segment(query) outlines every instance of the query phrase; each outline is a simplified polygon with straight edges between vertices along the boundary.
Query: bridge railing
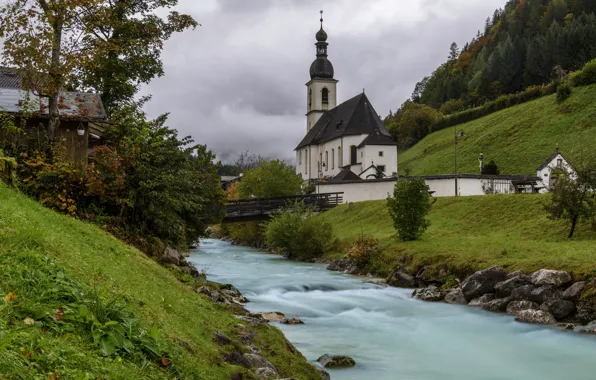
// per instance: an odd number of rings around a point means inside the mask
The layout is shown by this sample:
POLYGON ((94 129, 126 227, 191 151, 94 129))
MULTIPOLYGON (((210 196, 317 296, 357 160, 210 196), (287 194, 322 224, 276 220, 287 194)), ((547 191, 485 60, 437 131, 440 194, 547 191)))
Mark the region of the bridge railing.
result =
POLYGON ((300 202, 308 206, 312 206, 320 210, 326 210, 335 207, 343 202, 343 192, 335 193, 313 194, 306 195, 284 196, 276 197, 243 199, 228 201, 226 205, 227 214, 259 214, 269 213, 287 207, 296 202, 300 202))

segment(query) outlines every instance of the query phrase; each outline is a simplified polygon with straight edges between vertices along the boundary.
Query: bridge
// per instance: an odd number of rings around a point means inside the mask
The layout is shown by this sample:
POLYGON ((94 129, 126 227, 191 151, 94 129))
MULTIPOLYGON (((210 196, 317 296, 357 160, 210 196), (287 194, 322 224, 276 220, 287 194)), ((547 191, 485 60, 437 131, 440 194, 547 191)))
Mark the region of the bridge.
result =
POLYGON ((243 199, 229 201, 226 205, 226 215, 223 220, 223 223, 245 222, 266 220, 271 215, 281 209, 286 208, 298 202, 302 203, 306 206, 310 206, 320 212, 328 210, 337 206, 343 202, 343 192, 333 193, 301 195, 263 198, 243 199))

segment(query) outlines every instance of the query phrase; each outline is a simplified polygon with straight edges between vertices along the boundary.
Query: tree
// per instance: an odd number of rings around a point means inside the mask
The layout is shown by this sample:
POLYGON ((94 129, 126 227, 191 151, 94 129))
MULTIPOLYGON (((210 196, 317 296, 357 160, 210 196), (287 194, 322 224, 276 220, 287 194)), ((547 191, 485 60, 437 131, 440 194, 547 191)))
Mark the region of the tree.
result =
POLYGON ((405 179, 398 180, 394 188, 394 192, 393 197, 388 198, 388 205, 389 213, 393 220, 395 229, 396 229, 401 240, 405 241, 416 240, 428 227, 430 223, 426 218, 431 208, 432 202, 432 198, 428 191, 428 187, 423 178, 416 178, 411 180, 405 179))
POLYGON ((567 14, 567 4, 565 0, 552 0, 549 4, 541 20, 542 27, 545 29, 549 28, 553 22, 557 22, 563 25, 564 23, 565 17, 567 14))
POLYGON ((66 79, 76 67, 85 66, 88 58, 87 53, 81 46, 81 39, 84 34, 78 24, 78 18, 85 7, 93 7, 99 0, 60 1, 56 0, 15 0, 0 7, 0 37, 4 38, 3 58, 4 64, 18 68, 24 89, 32 91, 37 95, 48 99, 49 120, 48 125, 48 134, 52 139, 59 124, 59 93, 62 89, 66 79))
POLYGON ((395 114, 393 119, 387 127, 388 130, 396 140, 400 148, 409 148, 415 144, 431 132, 431 126, 442 117, 438 111, 427 105, 415 103, 407 100, 395 114))
POLYGON ((257 197, 255 198, 297 195, 301 193, 301 187, 303 183, 301 176, 297 175, 294 168, 279 160, 274 160, 270 161, 264 161, 260 163, 258 167, 245 171, 239 186, 239 194, 241 198, 257 197))
POLYGON ((81 44, 89 55, 89 59, 93 64, 83 66, 80 71, 73 76, 74 82, 79 82, 84 87, 95 89, 101 93, 104 106, 109 114, 116 108, 134 100, 140 85, 164 74, 161 56, 164 43, 175 33, 191 28, 195 28, 198 24, 192 16, 171 10, 178 5, 178 0, 145 0, 141 1, 117 0, 97 0, 93 6, 85 6, 82 15, 78 20, 86 35, 81 44), (168 12, 165 20, 161 15, 168 12))
POLYGON ((423 93, 427 83, 429 77, 424 77, 421 81, 416 83, 415 88, 412 94, 411 99, 412 101, 417 103, 421 101, 420 100, 422 93, 423 93))
POLYGON ((500 170, 498 168, 496 163, 492 160, 490 162, 482 167, 481 174, 488 175, 498 175, 500 174, 500 170))
MULTIPOLYGON (((559 173, 559 178, 556 183, 550 199, 544 206, 549 218, 554 220, 563 219, 567 221, 570 225, 570 230, 567 238, 572 238, 576 229, 578 222, 582 219, 591 222, 594 227, 596 220, 596 200, 594 190, 596 187, 596 170, 590 167, 577 170, 577 178, 573 179, 570 173, 564 172, 559 173)), ((552 172, 551 176, 556 174, 552 172)))
POLYGON ((455 61, 459 56, 460 52, 458 46, 456 42, 453 42, 450 46, 450 53, 448 59, 450 61, 455 61))

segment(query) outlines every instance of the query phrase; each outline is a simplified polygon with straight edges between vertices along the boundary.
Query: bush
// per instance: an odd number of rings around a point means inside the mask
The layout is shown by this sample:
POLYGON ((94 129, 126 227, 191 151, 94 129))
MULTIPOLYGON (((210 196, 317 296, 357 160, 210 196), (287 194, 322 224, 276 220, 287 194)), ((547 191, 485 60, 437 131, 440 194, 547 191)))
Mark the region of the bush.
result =
POLYGON ((583 68, 579 71, 574 73, 570 76, 570 80, 573 86, 585 86, 593 84, 596 84, 596 59, 593 59, 585 64, 583 68))
POLYGON ((329 251, 332 246, 335 239, 331 225, 321 220, 316 218, 312 208, 308 208, 301 204, 296 204, 275 214, 264 226, 266 245, 270 248, 283 251, 289 258, 303 260, 308 260, 322 255, 329 251))
POLYGON ((569 83, 563 83, 558 86, 557 91, 557 101, 558 103, 562 103, 570 97, 572 92, 572 89, 569 83))
POLYGON ((5 155, 3 151, 0 148, 0 182, 3 182, 9 186, 15 186, 17 182, 17 163, 15 159, 11 157, 5 155))
POLYGON ((481 174, 488 175, 498 175, 500 174, 500 170, 498 168, 496 163, 492 160, 488 163, 488 164, 483 166, 481 172, 481 174))
POLYGON ((432 204, 431 197, 428 191, 428 187, 423 178, 416 178, 411 180, 405 179, 398 180, 394 188, 394 196, 388 199, 388 203, 389 213, 393 220, 395 229, 396 229, 401 240, 406 241, 417 239, 428 227, 430 223, 426 218, 432 204))
POLYGON ((366 264, 370 259, 377 251, 379 247, 379 240, 372 236, 362 234, 358 238, 352 245, 349 250, 347 257, 349 259, 355 261, 360 265, 366 264))

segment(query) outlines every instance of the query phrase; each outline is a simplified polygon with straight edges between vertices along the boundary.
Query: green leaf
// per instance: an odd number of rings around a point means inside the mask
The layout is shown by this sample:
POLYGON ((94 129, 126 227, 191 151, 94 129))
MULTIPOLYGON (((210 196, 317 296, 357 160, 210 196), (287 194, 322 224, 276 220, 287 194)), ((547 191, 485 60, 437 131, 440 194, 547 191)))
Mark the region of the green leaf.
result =
POLYGON ((109 356, 113 355, 116 351, 116 347, 114 339, 108 335, 104 335, 100 338, 99 343, 99 345, 100 351, 103 356, 109 356))

